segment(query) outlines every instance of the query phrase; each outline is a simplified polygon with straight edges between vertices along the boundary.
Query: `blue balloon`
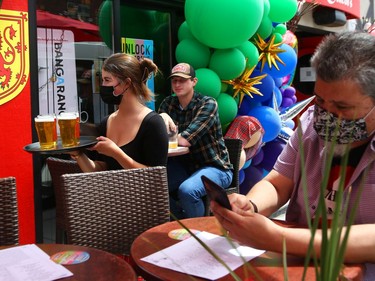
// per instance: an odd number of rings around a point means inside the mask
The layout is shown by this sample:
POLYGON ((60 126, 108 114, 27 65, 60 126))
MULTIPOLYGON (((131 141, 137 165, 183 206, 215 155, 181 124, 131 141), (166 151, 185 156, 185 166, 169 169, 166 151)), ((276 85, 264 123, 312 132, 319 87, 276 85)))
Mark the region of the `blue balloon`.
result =
POLYGON ((241 170, 243 170, 249 167, 252 163, 252 159, 250 159, 246 161, 243 166, 241 170))
POLYGON ((245 177, 244 180, 240 186, 240 194, 247 194, 252 187, 263 178, 263 170, 261 167, 253 166, 249 166, 248 168, 244 170, 245 177))
MULTIPOLYGON (((280 59, 284 64, 280 63, 281 62, 276 62, 279 69, 278 69, 273 65, 271 63, 271 68, 269 67, 268 62, 265 63, 262 72, 269 73, 272 77, 276 78, 280 78, 288 75, 294 72, 296 68, 297 62, 297 55, 294 49, 290 46, 286 44, 282 44, 279 48, 285 51, 277 54, 280 59)), ((258 68, 262 67, 261 66, 261 62, 258 63, 258 68)))
POLYGON ((258 70, 254 70, 250 76, 251 78, 260 76, 264 74, 267 74, 264 78, 259 81, 262 83, 252 86, 255 88, 263 95, 253 94, 253 101, 256 102, 263 102, 268 100, 271 99, 273 91, 275 84, 274 80, 271 76, 266 73, 263 73, 258 70))
POLYGON ((263 178, 267 176, 270 171, 269 171, 265 169, 263 169, 263 178))
POLYGON ((273 90, 273 94, 271 99, 263 103, 263 105, 269 106, 277 111, 281 105, 282 103, 283 97, 281 92, 279 88, 275 85, 274 89, 273 90))
POLYGON ((253 108, 257 107, 261 105, 259 102, 254 102, 252 97, 246 95, 243 99, 241 104, 238 110, 238 115, 248 115, 249 111, 253 108))
POLYGON ((287 127, 293 130, 295 127, 295 123, 293 119, 289 119, 285 121, 284 121, 283 125, 286 127, 287 127))
POLYGON ((280 78, 274 78, 275 84, 279 89, 283 84, 283 78, 279 77, 280 78))
POLYGON ((267 142, 272 140, 275 139, 278 135, 281 129, 281 119, 279 115, 273 108, 266 106, 260 106, 250 110, 248 115, 257 118, 258 120, 261 124, 265 132, 264 136, 263 137, 263 142, 267 142))
POLYGON ((263 160, 264 156, 263 150, 261 148, 256 155, 252 158, 252 164, 255 166, 259 165, 263 160))
POLYGON ((245 178, 245 174, 244 170, 241 169, 239 172, 239 184, 242 184, 245 178))
POLYGON ((262 149, 264 153, 263 161, 258 165, 267 171, 271 171, 279 155, 285 146, 285 142, 281 140, 277 139, 274 140, 269 142, 265 144, 262 148, 262 149))

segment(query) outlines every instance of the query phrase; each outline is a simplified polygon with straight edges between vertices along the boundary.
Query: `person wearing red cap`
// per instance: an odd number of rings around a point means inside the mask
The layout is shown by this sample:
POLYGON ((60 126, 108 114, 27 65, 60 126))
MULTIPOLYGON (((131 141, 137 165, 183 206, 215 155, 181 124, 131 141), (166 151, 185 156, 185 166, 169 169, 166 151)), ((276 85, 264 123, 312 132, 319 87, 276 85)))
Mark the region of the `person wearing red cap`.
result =
POLYGON ((175 94, 164 99, 159 108, 159 112, 164 120, 168 130, 174 131, 178 126, 178 145, 181 146, 189 147, 189 154, 181 156, 168 158, 168 181, 170 194, 171 208, 171 212, 178 218, 187 218, 204 216, 205 208, 202 198, 207 195, 201 179, 202 174, 206 176, 225 189, 231 184, 233 176, 232 166, 229 159, 229 154, 224 142, 221 125, 218 112, 218 106, 214 98, 195 92, 194 88, 198 81, 193 67, 186 63, 180 63, 173 67, 169 78, 171 79, 172 89, 175 94))

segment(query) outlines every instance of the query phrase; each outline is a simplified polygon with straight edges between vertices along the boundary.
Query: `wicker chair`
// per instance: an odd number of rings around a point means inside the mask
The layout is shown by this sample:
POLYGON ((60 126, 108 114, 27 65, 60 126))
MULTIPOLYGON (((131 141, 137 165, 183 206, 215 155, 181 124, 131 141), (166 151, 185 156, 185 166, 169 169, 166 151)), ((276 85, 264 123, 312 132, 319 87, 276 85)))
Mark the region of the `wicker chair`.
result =
POLYGON ((0 178, 0 245, 15 245, 19 244, 19 238, 18 215, 18 205, 17 201, 16 180, 14 177, 7 177, 5 178, 0 178))
MULTIPOLYGON (((242 140, 238 139, 225 139, 225 144, 228 150, 229 154, 230 162, 232 163, 233 167, 233 177, 231 185, 226 189, 225 190, 227 194, 235 193, 239 193, 239 174, 240 156, 242 148, 242 140)), ((209 209, 210 201, 209 199, 206 195, 203 199, 205 204, 205 216, 207 216, 211 215, 210 208, 209 209)))
POLYGON ((66 224, 64 200, 65 196, 64 191, 61 184, 61 175, 65 174, 80 173, 82 172, 76 161, 72 160, 66 160, 52 157, 48 157, 46 160, 47 165, 51 175, 52 183, 54 189, 56 212, 56 243, 66 243, 66 224))
POLYGON ((161 166, 138 169, 133 169, 97 172, 90 173, 66 174, 61 177, 65 195, 65 201, 67 225, 67 239, 69 244, 88 246, 104 250, 113 253, 127 256, 130 252, 131 244, 138 235, 150 228, 169 221, 169 201, 166 168, 161 166))

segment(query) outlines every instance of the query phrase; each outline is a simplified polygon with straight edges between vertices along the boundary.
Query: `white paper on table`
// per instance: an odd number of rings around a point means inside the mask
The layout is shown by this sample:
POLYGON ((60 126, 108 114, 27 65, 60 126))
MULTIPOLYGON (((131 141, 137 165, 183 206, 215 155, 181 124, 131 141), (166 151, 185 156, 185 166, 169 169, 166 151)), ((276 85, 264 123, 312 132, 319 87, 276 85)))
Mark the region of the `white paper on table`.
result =
MULTIPOLYGON (((211 280, 217 279, 229 274, 229 271, 221 264, 193 237, 192 237, 178 243, 141 259, 142 260, 153 264, 162 267, 211 280)), ((264 253, 264 250, 259 250, 234 243, 237 248, 233 248, 231 244, 227 240, 227 238, 203 231, 197 234, 197 237, 205 243, 216 255, 220 257, 231 270, 234 270, 244 264, 243 259, 248 261, 264 253)))
POLYGON ((50 281, 66 277, 72 276, 73 274, 63 266, 52 261, 47 254, 34 244, 19 246, 0 250, 0 281, 26 281, 31 280, 46 281, 50 281))

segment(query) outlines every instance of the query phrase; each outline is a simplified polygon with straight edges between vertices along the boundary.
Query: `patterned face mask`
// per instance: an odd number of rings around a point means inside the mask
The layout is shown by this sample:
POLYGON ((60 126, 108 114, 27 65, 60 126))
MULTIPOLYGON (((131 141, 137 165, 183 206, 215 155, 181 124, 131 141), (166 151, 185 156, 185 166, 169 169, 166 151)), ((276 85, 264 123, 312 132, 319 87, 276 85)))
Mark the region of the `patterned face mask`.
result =
POLYGON ((314 114, 314 122, 313 126, 318 135, 324 140, 330 142, 334 140, 339 144, 346 144, 354 142, 361 141, 366 139, 370 136, 367 132, 365 119, 372 112, 375 107, 372 108, 369 113, 367 113, 365 117, 353 120, 348 120, 337 117, 332 114, 316 104, 315 103, 314 114))

